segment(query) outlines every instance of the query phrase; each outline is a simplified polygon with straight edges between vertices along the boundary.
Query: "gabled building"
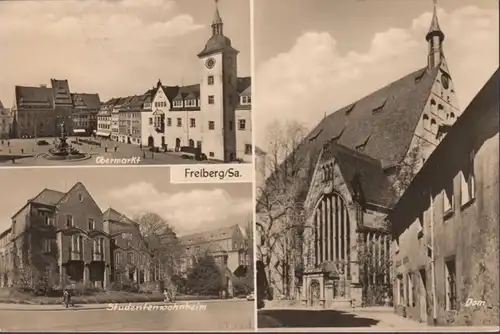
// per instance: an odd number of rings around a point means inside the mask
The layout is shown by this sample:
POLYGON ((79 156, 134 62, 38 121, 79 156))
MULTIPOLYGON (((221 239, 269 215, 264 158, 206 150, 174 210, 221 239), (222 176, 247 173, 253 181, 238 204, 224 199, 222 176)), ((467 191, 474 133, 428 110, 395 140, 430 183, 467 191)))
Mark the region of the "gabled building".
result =
POLYGON ((393 209, 388 218, 392 226, 392 253, 394 277, 394 307, 397 314, 425 323, 443 325, 498 325, 499 293, 499 275, 498 271, 499 249, 499 102, 498 97, 500 76, 498 69, 465 110, 452 127, 442 126, 439 130, 448 134, 434 151, 393 209))
MULTIPOLYGON (((266 268, 275 296, 290 295, 308 305, 321 305, 325 307, 333 307, 353 301, 366 304, 381 303, 391 292, 388 270, 380 271, 388 266, 390 238, 390 231, 384 219, 404 189, 407 180, 402 180, 402 176, 417 171, 444 137, 438 130, 441 125, 451 126, 461 114, 457 104, 453 81, 445 59, 443 48, 444 35, 440 28, 435 10, 430 29, 426 37, 429 46, 426 66, 413 72, 362 98, 328 115, 312 130, 298 147, 293 157, 304 164, 297 173, 293 193, 296 208, 303 208, 304 221, 283 222, 289 227, 280 233, 289 240, 295 240, 298 234, 303 235, 305 240, 300 247, 286 246, 294 243, 286 241, 284 250, 268 250, 271 263, 266 268), (287 263, 282 263, 286 252, 291 257, 287 263)), ((257 207, 259 223, 266 225, 266 213, 262 207, 257 207)), ((272 173, 266 181, 270 185, 274 177, 272 173)))
POLYGON ((31 199, 13 215, 11 227, 0 235, 0 276, 4 286, 10 286, 21 278, 26 282, 33 284, 42 277, 53 287, 63 287, 71 283, 80 282, 86 285, 108 288, 111 282, 140 284, 148 283, 151 278, 150 271, 150 257, 145 249, 137 223, 110 208, 104 214, 83 184, 78 182, 67 192, 45 189, 31 199))
POLYGON ((85 94, 75 93, 71 94, 74 106, 72 114, 73 134, 78 135, 94 135, 97 131, 97 116, 101 108, 101 102, 98 94, 85 94))
POLYGON ((252 240, 249 240, 247 233, 239 224, 230 226, 193 234, 180 237, 179 239, 182 249, 183 258, 181 264, 181 272, 185 274, 188 270, 194 266, 198 257, 207 253, 207 252, 213 256, 216 262, 220 267, 225 279, 225 283, 226 295, 232 295, 232 280, 237 270, 250 265, 249 261, 250 257, 249 251, 252 240))

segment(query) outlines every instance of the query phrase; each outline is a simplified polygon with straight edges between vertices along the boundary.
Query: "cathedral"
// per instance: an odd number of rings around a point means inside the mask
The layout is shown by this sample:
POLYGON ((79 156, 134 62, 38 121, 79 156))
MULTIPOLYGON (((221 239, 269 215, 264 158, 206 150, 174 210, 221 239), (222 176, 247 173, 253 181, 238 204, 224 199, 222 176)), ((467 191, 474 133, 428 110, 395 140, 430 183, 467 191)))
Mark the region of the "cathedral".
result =
MULTIPOLYGON (((444 128, 452 125, 460 115, 453 83, 443 51, 444 34, 440 27, 435 6, 430 28, 425 37, 428 44, 427 65, 325 117, 305 138, 296 151, 307 162, 303 172, 297 179, 299 186, 296 196, 305 213, 305 227, 301 235, 301 247, 295 247, 291 295, 306 305, 334 308, 342 304, 365 305, 379 303, 390 298, 391 293, 390 256, 390 230, 385 218, 411 178, 419 169, 442 139, 444 128)), ((273 269, 285 254, 274 254, 268 270, 268 277, 275 296, 284 294, 279 287, 283 286, 283 278, 273 269)))

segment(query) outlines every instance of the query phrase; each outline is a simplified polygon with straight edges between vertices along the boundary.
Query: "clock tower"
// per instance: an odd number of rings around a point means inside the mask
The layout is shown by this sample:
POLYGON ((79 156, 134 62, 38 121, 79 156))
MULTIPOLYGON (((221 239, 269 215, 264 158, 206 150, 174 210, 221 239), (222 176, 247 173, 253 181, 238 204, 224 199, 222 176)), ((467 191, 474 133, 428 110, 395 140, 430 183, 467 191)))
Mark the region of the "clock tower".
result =
POLYGON ((223 34, 223 24, 218 7, 218 1, 216 1, 215 15, 212 24, 212 35, 206 44, 204 49, 198 55, 201 65, 200 96, 200 104, 202 125, 202 151, 211 159, 229 162, 236 159, 235 108, 238 102, 237 85, 238 81, 237 72, 237 56, 239 52, 232 47, 230 39, 223 34))

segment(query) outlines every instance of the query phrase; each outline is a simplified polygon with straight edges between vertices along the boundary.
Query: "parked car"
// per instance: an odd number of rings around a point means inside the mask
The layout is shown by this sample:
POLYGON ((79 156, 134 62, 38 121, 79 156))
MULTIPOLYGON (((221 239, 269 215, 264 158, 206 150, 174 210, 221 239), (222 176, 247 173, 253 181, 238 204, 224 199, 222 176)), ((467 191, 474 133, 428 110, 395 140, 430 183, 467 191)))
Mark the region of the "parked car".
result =
POLYGON ((45 146, 50 144, 45 140, 39 140, 38 142, 37 140, 37 145, 41 146, 45 146))
POLYGON ((250 301, 254 301, 255 300, 255 296, 254 293, 250 293, 250 294, 246 296, 246 300, 250 301))

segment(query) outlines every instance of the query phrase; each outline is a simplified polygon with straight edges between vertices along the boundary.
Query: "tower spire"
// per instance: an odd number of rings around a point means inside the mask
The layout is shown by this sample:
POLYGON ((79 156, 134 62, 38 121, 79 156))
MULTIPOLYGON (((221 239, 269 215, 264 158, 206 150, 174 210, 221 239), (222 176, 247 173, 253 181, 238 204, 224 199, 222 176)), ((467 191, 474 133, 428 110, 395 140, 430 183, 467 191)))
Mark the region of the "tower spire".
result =
POLYGON ((431 69, 436 67, 440 65, 443 57, 443 49, 442 47, 445 36, 440 27, 439 24, 437 12, 437 0, 433 0, 433 15, 428 33, 426 35, 426 40, 429 46, 428 61, 428 68, 431 69))
POLYGON ((215 15, 211 27, 212 25, 212 29, 213 35, 223 35, 223 22, 220 15, 218 7, 218 4, 219 0, 214 0, 215 2, 215 15))

